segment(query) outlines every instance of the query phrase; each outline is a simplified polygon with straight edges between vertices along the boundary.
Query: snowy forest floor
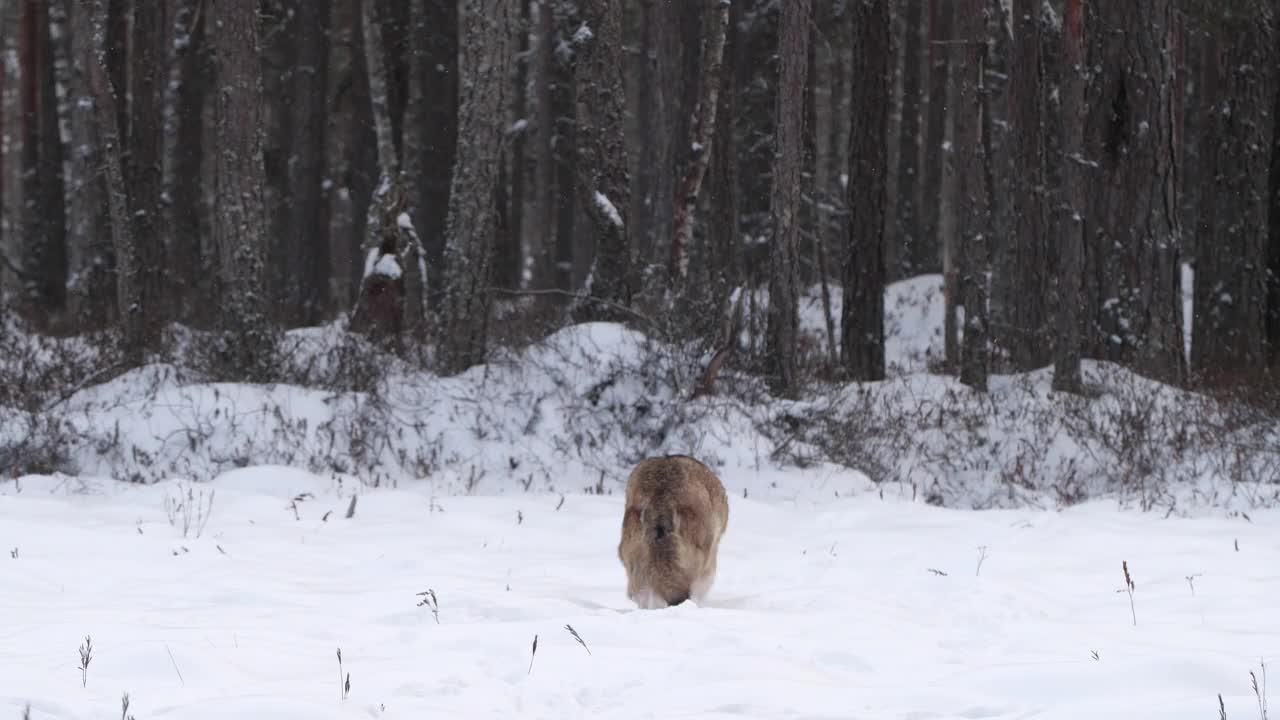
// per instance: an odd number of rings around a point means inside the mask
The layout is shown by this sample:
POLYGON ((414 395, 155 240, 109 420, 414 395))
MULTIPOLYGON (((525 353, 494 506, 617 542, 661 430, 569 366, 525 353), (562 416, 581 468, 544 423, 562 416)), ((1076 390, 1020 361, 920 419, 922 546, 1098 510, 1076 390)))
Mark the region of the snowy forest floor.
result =
MULTIPOLYGON (((882 383, 836 385, 815 379, 800 400, 773 400, 749 373, 725 372, 713 397, 689 400, 706 348, 672 346, 615 324, 582 324, 528 346, 503 349, 488 365, 445 379, 369 353, 337 326, 289 332, 286 374, 306 381, 257 386, 212 382, 181 357, 99 379, 97 348, 82 338, 49 340, 9 332, 0 375, 0 639, 0 718, 65 719, 118 718, 124 691, 136 719, 418 717, 959 718, 1213 718, 1221 692, 1228 719, 1259 717, 1249 674, 1280 652, 1280 627, 1271 610, 1280 587, 1280 425, 1267 409, 1161 386, 1105 363, 1086 364, 1087 400, 1050 393, 1048 370, 994 377, 982 396, 931 369, 941 356, 941 280, 924 276, 891 287, 886 304, 890 378, 882 383), (616 555, 623 483, 634 461, 663 451, 692 453, 715 467, 731 494, 731 514, 716 585, 705 605, 634 611, 616 555), (92 659, 82 675, 77 647, 92 637, 92 659), (337 649, 352 687, 343 701, 337 649), (1123 561, 1137 583, 1132 598, 1124 590, 1123 561), (419 605, 431 589, 439 606, 419 605)), ((823 353, 824 323, 816 293, 809 295, 802 320, 814 352, 823 353)))
POLYGON ((836 500, 819 491, 822 478, 794 478, 801 497, 789 502, 733 498, 717 583, 704 605, 637 611, 625 597, 625 576, 616 556, 622 497, 545 494, 433 497, 426 485, 362 491, 348 520, 353 488, 294 469, 263 467, 231 471, 209 483, 136 485, 85 479, 37 477, 0 485, 0 608, 0 718, 20 718, 29 702, 31 720, 116 719, 125 691, 137 720, 388 718, 811 718, 932 720, 989 718, 1198 720, 1219 715, 1219 695, 1231 720, 1260 717, 1250 677, 1280 653, 1274 598, 1280 593, 1280 513, 1264 510, 1245 519, 1179 518, 1117 510, 1112 503, 1086 502, 1055 514, 1031 510, 957 511, 870 492, 836 500), (82 675, 76 648, 92 640, 92 658, 82 675), (1121 563, 1126 561, 1136 589, 1127 595, 1121 563), (437 602, 419 605, 429 589, 437 602))

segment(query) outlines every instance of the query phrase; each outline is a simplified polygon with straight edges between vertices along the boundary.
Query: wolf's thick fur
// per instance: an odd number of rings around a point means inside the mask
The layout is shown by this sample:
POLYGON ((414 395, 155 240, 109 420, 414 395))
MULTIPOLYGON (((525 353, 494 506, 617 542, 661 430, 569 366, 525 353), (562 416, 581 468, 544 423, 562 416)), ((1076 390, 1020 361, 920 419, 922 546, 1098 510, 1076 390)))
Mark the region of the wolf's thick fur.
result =
POLYGON ((625 510, 618 553, 628 575, 628 595, 640 608, 650 609, 676 605, 691 597, 700 603, 715 580, 719 542, 727 526, 729 501, 722 483, 706 465, 690 457, 674 455, 643 460, 633 470, 627 482, 625 510))

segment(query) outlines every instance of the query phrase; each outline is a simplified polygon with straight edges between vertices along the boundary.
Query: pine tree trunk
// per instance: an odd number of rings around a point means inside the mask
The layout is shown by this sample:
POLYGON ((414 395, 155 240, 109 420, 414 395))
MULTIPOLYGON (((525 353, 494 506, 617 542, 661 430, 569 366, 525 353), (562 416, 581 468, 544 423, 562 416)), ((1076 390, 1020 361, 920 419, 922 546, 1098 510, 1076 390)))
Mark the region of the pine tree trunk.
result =
POLYGON ((799 333, 798 302, 798 243, 800 228, 804 109, 804 94, 807 88, 808 50, 811 37, 812 0, 791 0, 783 6, 778 51, 781 62, 778 99, 776 105, 777 131, 774 146, 775 168, 773 174, 770 208, 773 226, 770 260, 766 374, 770 388, 777 396, 795 395, 799 387, 797 361, 799 333))
POLYGON ((1269 233, 1267 263, 1268 270, 1267 279, 1268 296, 1267 309, 1267 330, 1270 364, 1274 370, 1280 371, 1280 86, 1274 94, 1272 117, 1272 136, 1270 176, 1269 233))
POLYGON ((103 161, 111 237, 116 260, 116 303, 122 331, 121 347, 124 361, 132 365, 140 365, 153 347, 149 342, 138 262, 130 214, 130 204, 125 177, 123 158, 123 139, 118 125, 123 114, 119 111, 118 92, 112 81, 109 54, 105 43, 109 37, 105 27, 111 22, 106 0, 95 0, 92 6, 91 27, 89 34, 93 39, 93 56, 87 64, 103 161))
POLYGON ((891 76, 891 22, 888 0, 856 0, 850 5, 853 16, 853 78, 851 106, 860 110, 851 114, 848 173, 848 248, 843 267, 843 302, 841 323, 843 367, 849 379, 860 381, 875 381, 885 378, 885 344, 884 321, 887 166, 886 140, 892 95, 891 76))
POLYGON ((173 265, 170 283, 176 294, 180 309, 177 314, 184 321, 206 329, 214 325, 213 296, 209 271, 213 254, 211 248, 210 208, 204 200, 205 132, 205 110, 212 73, 207 41, 207 25, 208 3, 203 0, 184 0, 176 13, 175 24, 179 32, 175 55, 177 82, 173 99, 173 118, 175 125, 171 147, 170 218, 166 225, 172 229, 171 256, 173 265))
POLYGON ((164 3, 139 0, 134 5, 129 72, 129 137, 126 170, 128 178, 135 250, 138 254, 133 264, 138 273, 141 286, 145 331, 149 345, 158 343, 169 305, 165 285, 166 256, 163 233, 163 209, 161 202, 163 179, 163 93, 167 78, 164 47, 167 35, 164 3))
POLYGON ((587 301, 580 306, 579 320, 623 319, 636 285, 632 272, 631 252, 626 214, 630 206, 630 185, 624 131, 624 96, 621 73, 623 68, 621 28, 621 7, 618 0, 583 0, 580 5, 582 23, 573 37, 577 101, 578 195, 595 234, 595 249, 587 301))
POLYGON ((1267 9, 1259 0, 1248 14, 1224 18, 1214 31, 1222 38, 1215 45, 1218 52, 1208 59, 1222 70, 1218 102, 1211 107, 1209 141, 1203 147, 1203 183, 1211 183, 1212 203, 1205 206, 1208 233, 1197 242, 1192 355, 1192 370, 1202 381, 1242 380, 1260 371, 1266 362, 1267 248, 1269 201, 1269 174, 1274 121, 1269 117, 1277 85, 1277 38, 1267 9))
POLYGON ((1084 22, 1085 0, 1067 0, 1063 23, 1062 71, 1059 92, 1060 104, 1055 115, 1054 128, 1060 139, 1061 158, 1056 162, 1060 177, 1055 185, 1059 207, 1054 223, 1057 246, 1056 298, 1053 389, 1063 392, 1079 393, 1082 389, 1081 365, 1082 325, 1085 303, 1083 293, 1084 219, 1086 215, 1086 183, 1083 118, 1086 80, 1084 22))
POLYGON ((212 45, 215 61, 218 92, 213 106, 219 147, 215 157, 215 187, 218 199, 213 226, 213 237, 218 259, 218 286, 223 334, 220 371, 239 380, 260 381, 269 377, 274 359, 274 338, 266 307, 268 295, 264 272, 265 241, 262 233, 267 219, 264 201, 265 172, 263 157, 263 99, 260 73, 258 4, 256 0, 219 0, 212 4, 212 45))
POLYGON ((924 6, 927 0, 901 0, 903 7, 904 36, 903 51, 901 117, 898 140, 894 241, 902 248, 901 267, 894 273, 900 277, 911 277, 930 265, 931 248, 924 244, 919 222, 917 198, 920 192, 920 162, 923 59, 921 49, 922 32, 924 28, 924 6))
POLYGON ((288 252, 285 321, 290 325, 315 325, 325 321, 331 310, 329 281, 331 264, 329 229, 329 208, 324 184, 327 172, 326 155, 327 131, 328 44, 331 4, 329 0, 303 0, 297 7, 296 65, 293 72, 292 85, 293 106, 291 114, 292 157, 289 163, 290 214, 292 218, 287 241, 288 252))
POLYGON ((453 177, 448 216, 444 322, 439 344, 441 367, 448 374, 458 373, 485 360, 491 298, 490 283, 495 226, 495 196, 504 135, 511 55, 511 22, 514 11, 512 0, 464 0, 458 9, 461 29, 459 58, 460 94, 458 129, 459 144, 453 177))
POLYGON ((101 171, 103 161, 93 108, 94 99, 90 88, 88 63, 95 62, 92 32, 91 5, 70 0, 62 0, 62 8, 71 22, 66 45, 70 75, 67 106, 70 144, 67 176, 65 180, 67 192, 68 274, 75 280, 68 289, 70 309, 82 329, 102 330, 115 322, 114 281, 113 276, 114 256, 109 233, 103 232, 110 221, 106 209, 106 190, 101 171))
POLYGON ((20 313, 38 330, 52 330, 66 308, 67 257, 65 215, 65 198, 62 185, 62 147, 58 126, 49 5, 39 0, 24 0, 20 41, 20 58, 22 77, 22 154, 23 198, 21 254, 22 287, 20 313))
POLYGON ((1089 218, 1093 224, 1088 241, 1100 291, 1098 330, 1106 358, 1122 362, 1137 371, 1158 380, 1180 384, 1185 370, 1181 316, 1180 235, 1175 199, 1174 108, 1173 0, 1135 0, 1125 3, 1100 2, 1089 6, 1090 61, 1096 71, 1088 89, 1087 156, 1091 164, 1089 218))
POLYGON ((963 339, 961 346, 960 381, 976 390, 985 391, 987 387, 988 361, 987 294, 987 247, 991 224, 988 178, 989 140, 984 124, 988 116, 983 79, 988 29, 984 21, 984 0, 966 0, 957 10, 957 37, 964 42, 956 46, 958 101, 954 142, 960 197, 958 218, 960 278, 964 310, 963 339))
POLYGON ((1013 0, 1013 57, 1010 68, 1009 98, 1012 107, 1009 137, 1013 175, 1008 180, 1013 194, 1010 223, 1008 276, 1003 279, 1008 291, 1005 301, 1004 323, 992 327, 996 345, 1008 351, 1012 369, 1026 372, 1049 364, 1051 357, 1051 346, 1046 317, 1050 276, 1047 203, 1045 100, 1048 96, 1041 30, 1041 0, 1013 0))
POLYGON ((930 0, 929 16, 928 77, 927 117, 924 137, 922 183, 919 226, 923 244, 933 248, 933 253, 923 271, 934 272, 940 270, 941 219, 944 166, 948 111, 948 46, 943 43, 952 39, 952 0, 930 0))
POLYGON ((727 27, 723 62, 721 67, 720 88, 711 153, 710 178, 707 189, 710 207, 706 230, 711 268, 709 275, 717 281, 721 288, 739 286, 743 280, 741 265, 739 226, 739 207, 738 146, 734 125, 737 102, 736 74, 740 63, 741 45, 737 30, 742 14, 742 3, 732 3, 727 27))
POLYGON ((428 2, 425 25, 428 32, 429 52, 425 70, 427 114, 423 166, 427 172, 415 181, 420 189, 414 203, 416 210, 415 225, 424 244, 428 269, 427 285, 437 305, 442 296, 439 292, 444 286, 444 267, 446 224, 450 203, 451 180, 458 140, 458 105, 459 99, 458 74, 458 2, 428 2))

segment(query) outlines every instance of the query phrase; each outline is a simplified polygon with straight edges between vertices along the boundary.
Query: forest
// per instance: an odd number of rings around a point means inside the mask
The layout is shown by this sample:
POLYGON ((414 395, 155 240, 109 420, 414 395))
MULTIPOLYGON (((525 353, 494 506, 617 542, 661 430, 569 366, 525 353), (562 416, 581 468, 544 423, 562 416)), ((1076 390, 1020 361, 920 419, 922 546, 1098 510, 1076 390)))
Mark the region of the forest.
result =
POLYGON ((773 397, 800 397, 817 382, 885 379, 885 288, 912 277, 942 277, 943 351, 929 366, 983 392, 991 375, 1052 368, 1054 390, 1082 393, 1081 360, 1112 362, 1161 383, 1184 388, 1266 387, 1280 357, 1280 44, 1274 0, 732 0, 154 0, 8 0, 0 11, 4 48, 2 114, 3 302, 6 332, 45 337, 91 337, 111 374, 175 357, 180 328, 207 379, 280 383, 289 330, 335 324, 416 367, 448 377, 571 325, 605 320, 699 349, 695 395, 713 394, 724 371, 761 378, 773 397), (805 298, 816 298, 820 328, 806 333, 798 317, 805 298))

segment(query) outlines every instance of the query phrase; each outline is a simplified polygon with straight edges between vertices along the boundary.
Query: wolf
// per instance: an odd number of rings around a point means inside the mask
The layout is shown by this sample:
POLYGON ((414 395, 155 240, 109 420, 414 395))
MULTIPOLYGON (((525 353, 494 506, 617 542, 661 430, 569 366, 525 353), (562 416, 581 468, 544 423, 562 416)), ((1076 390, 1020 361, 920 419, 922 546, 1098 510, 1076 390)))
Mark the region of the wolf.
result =
POLYGON ((618 553, 628 577, 627 596, 642 609, 654 609, 677 605, 692 597, 695 602, 701 602, 715 580, 719 542, 727 527, 729 509, 726 491, 718 477, 702 462, 684 454, 644 459, 632 471, 627 481, 625 507, 618 553))

